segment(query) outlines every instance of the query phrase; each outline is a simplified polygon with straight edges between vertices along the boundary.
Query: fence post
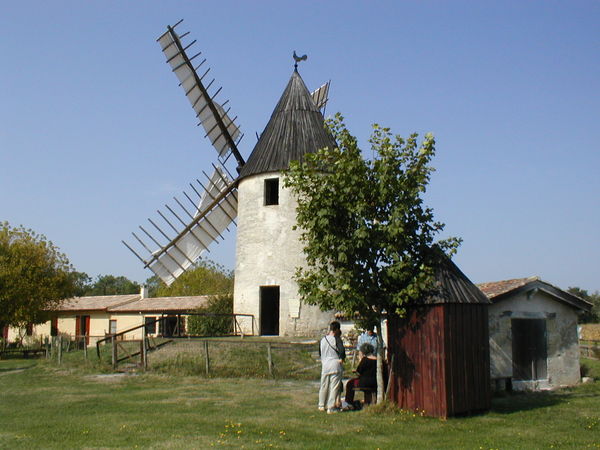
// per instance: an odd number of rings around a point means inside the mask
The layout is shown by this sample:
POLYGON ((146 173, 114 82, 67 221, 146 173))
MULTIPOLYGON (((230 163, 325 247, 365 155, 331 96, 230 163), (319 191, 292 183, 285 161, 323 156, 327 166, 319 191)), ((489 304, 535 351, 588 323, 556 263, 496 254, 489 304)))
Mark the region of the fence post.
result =
POLYGON ((83 342, 84 358, 87 362, 88 356, 87 341, 86 336, 83 337, 83 342))
POLYGON ((269 341, 267 344, 267 352, 268 368, 269 376, 272 377, 273 377, 273 370, 271 344, 269 341))
POLYGON ((114 334, 111 337, 111 341, 112 347, 111 351, 112 357, 112 366, 113 370, 116 370, 117 364, 117 347, 116 338, 114 334))
POLYGON ((142 329, 141 353, 141 361, 142 369, 145 371, 147 368, 147 345, 146 347, 147 331, 145 325, 142 329))
POLYGON ((59 335, 58 340, 58 346, 57 359, 58 365, 60 365, 62 361, 62 335, 59 335))
POLYGON ((205 365, 206 375, 209 376, 210 370, 210 369, 209 348, 207 340, 203 340, 204 344, 205 362, 205 365))

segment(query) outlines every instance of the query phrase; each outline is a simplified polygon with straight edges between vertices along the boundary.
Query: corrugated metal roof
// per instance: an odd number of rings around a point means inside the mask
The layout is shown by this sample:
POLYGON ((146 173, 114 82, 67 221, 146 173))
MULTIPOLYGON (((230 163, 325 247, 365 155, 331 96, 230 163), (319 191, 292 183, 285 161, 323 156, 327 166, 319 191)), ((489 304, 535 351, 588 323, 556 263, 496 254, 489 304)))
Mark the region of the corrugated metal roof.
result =
POLYGON ((513 295, 525 292, 536 290, 542 291, 554 298, 555 300, 584 311, 590 311, 593 305, 586 301, 549 283, 541 280, 538 276, 533 277, 514 279, 492 282, 482 283, 478 285, 482 292, 494 303, 499 302, 513 295))
POLYGON ((326 147, 332 148, 336 146, 335 141, 329 132, 325 129, 323 116, 316 106, 306 86, 297 71, 294 71, 270 119, 246 163, 240 171, 240 178, 262 173, 277 172, 288 168, 290 162, 296 160, 301 161, 305 154, 315 152, 319 149, 326 147))
POLYGON ((435 272, 436 286, 435 291, 432 295, 428 297, 425 303, 430 304, 452 303, 473 304, 488 304, 492 302, 482 293, 480 289, 467 278, 464 274, 452 261, 448 256, 441 255, 439 264, 435 272))
POLYGON ((108 308, 128 303, 136 300, 140 298, 140 294, 131 294, 129 295, 119 295, 97 296, 88 296, 71 298, 66 300, 57 307, 52 310, 56 311, 106 311, 108 308))
POLYGON ((184 297, 165 297, 147 298, 139 299, 133 302, 109 308, 110 312, 163 312, 185 311, 192 310, 207 304, 210 296, 188 296, 184 297))

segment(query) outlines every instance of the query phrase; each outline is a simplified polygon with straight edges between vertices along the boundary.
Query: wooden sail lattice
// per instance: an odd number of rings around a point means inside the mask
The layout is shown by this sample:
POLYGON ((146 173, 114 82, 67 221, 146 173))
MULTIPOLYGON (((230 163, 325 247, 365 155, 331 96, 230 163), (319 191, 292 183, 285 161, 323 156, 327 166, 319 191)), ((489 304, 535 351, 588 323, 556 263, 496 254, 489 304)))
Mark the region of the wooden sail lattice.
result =
POLYGON ((232 119, 228 115, 230 107, 225 110, 228 100, 220 104, 215 99, 222 89, 217 87, 211 95, 210 91, 214 83, 214 78, 205 84, 204 80, 209 73, 210 67, 199 77, 197 70, 207 61, 203 59, 195 68, 193 62, 201 53, 201 51, 189 58, 187 52, 196 41, 184 45, 181 39, 187 36, 189 32, 179 36, 175 29, 182 21, 173 26, 169 26, 166 32, 158 38, 158 42, 168 63, 177 77, 190 103, 206 133, 205 135, 217 151, 220 160, 224 163, 232 153, 235 157, 240 167, 244 164, 244 160, 238 150, 237 146, 243 136, 235 122, 237 116, 232 119))
POLYGON ((213 175, 204 174, 207 180, 203 183, 196 179, 196 184, 190 183, 193 194, 183 193, 185 200, 172 197, 177 206, 165 205, 166 212, 156 210, 161 220, 148 219, 150 230, 140 225, 140 234, 132 233, 137 245, 132 245, 122 241, 140 260, 168 285, 185 271, 192 267, 204 251, 210 251, 209 247, 213 242, 224 239, 223 234, 232 222, 234 225, 237 214, 237 180, 232 180, 221 167, 214 166, 213 175), (148 256, 141 256, 142 250, 146 252, 148 256))

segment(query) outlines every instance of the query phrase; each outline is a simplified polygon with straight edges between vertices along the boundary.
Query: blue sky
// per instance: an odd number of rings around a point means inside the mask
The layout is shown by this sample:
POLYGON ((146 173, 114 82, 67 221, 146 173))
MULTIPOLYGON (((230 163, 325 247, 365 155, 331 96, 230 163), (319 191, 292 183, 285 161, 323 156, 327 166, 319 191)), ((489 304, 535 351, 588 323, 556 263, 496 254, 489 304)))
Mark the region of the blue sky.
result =
MULTIPOLYGON (((4 60, 0 72, 0 219, 42 232, 66 253, 76 269, 87 273, 123 275, 140 282, 151 275, 121 243, 131 233, 210 167, 215 155, 155 41, 168 25, 184 19, 179 29, 190 32, 220 86, 246 136, 239 147, 247 157, 267 121, 293 70, 292 51, 310 56, 299 71, 310 89, 332 80, 328 115, 340 110, 366 150, 370 124, 377 122, 400 134, 433 132, 437 141, 436 169, 426 199, 447 227, 444 235, 457 235, 465 240, 454 260, 475 283, 536 275, 562 288, 575 285, 591 291, 600 289, 598 257, 600 253, 600 158, 598 150, 600 139, 600 2, 594 1, 420 1, 326 2, 242 1, 46 2, 4 2, 0 8, 0 52, 4 60)), ((234 268, 235 235, 233 231, 208 256, 229 268, 234 268)))

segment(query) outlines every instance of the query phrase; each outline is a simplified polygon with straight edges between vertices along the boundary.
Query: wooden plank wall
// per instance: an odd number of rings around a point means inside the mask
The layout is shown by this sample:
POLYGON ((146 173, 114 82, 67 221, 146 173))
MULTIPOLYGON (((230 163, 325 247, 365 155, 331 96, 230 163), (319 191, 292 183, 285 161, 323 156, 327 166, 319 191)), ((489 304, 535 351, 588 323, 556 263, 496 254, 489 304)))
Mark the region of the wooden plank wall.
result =
POLYGON ((489 341, 487 305, 447 304, 443 306, 445 311, 446 349, 446 380, 448 396, 448 416, 464 415, 489 410, 491 403, 490 368, 489 364, 489 341))
POLYGON ((391 381, 390 396, 401 408, 422 411, 428 416, 443 417, 473 413, 489 409, 490 403, 489 347, 488 338, 487 305, 459 304, 440 304, 416 309, 408 313, 406 319, 388 318, 389 355, 394 355, 394 372, 391 381))
POLYGON ((403 409, 418 410, 429 416, 445 417, 447 408, 446 399, 444 336, 443 308, 439 306, 434 306, 411 311, 405 319, 388 319, 389 353, 394 355, 394 372, 390 394, 393 400, 403 409))

